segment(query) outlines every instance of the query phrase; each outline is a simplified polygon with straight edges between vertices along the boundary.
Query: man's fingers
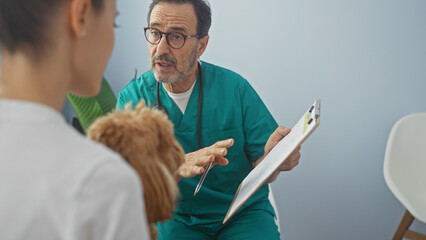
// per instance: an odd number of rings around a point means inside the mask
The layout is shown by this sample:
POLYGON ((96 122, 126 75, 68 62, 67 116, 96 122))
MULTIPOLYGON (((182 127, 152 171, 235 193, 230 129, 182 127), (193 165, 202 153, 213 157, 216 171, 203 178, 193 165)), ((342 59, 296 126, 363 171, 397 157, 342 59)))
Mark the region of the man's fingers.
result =
POLYGON ((300 151, 296 149, 298 151, 295 151, 288 157, 287 162, 290 163, 295 162, 293 161, 298 161, 300 159, 301 155, 300 151))
POLYGON ((291 130, 290 128, 282 127, 284 126, 279 126, 274 132, 271 136, 272 139, 271 140, 275 141, 279 141, 288 134, 291 130))
POLYGON ((187 178, 191 178, 204 172, 209 164, 210 163, 218 164, 223 166, 228 164, 228 160, 223 156, 226 156, 228 152, 227 148, 233 146, 234 142, 233 138, 225 140, 216 142, 216 143, 209 147, 190 153, 186 154, 185 164, 181 166, 178 172, 181 176, 187 178))
POLYGON ((270 136, 266 144, 265 145, 265 152, 266 154, 270 152, 275 146, 278 142, 282 140, 291 130, 291 129, 283 127, 284 126, 279 126, 270 136))
POLYGON ((210 147, 207 150, 207 154, 209 154, 217 156, 225 156, 227 154, 227 150, 226 148, 210 147))
POLYGON ((299 164, 299 159, 297 159, 295 160, 290 162, 286 164, 285 168, 281 169, 283 170, 279 169, 282 171, 287 171, 291 170, 299 164))
POLYGON ((300 150, 300 146, 285 160, 284 164, 281 165, 279 169, 281 171, 287 171, 291 170, 299 164, 299 159, 300 161, 301 154, 299 150, 300 150))
POLYGON ((219 156, 218 155, 215 159, 215 164, 217 164, 223 166, 227 165, 229 162, 226 158, 219 156))
POLYGON ((292 152, 296 153, 294 152, 299 152, 300 155, 301 145, 300 145, 292 152))
POLYGON ((224 140, 216 142, 216 143, 211 146, 204 149, 203 150, 205 151, 204 154, 209 155, 214 155, 217 157, 228 155, 226 154, 228 153, 227 148, 228 148, 232 146, 234 142, 234 141, 231 137, 231 139, 224 140))
POLYGON ((196 162, 193 164, 200 167, 204 167, 206 166, 210 163, 214 162, 215 158, 215 155, 211 154, 209 155, 204 155, 199 158, 198 158, 197 162, 196 162))
POLYGON ((228 148, 232 146, 234 142, 234 139, 230 138, 230 139, 219 141, 212 145, 212 146, 220 148, 228 148))
POLYGON ((186 165, 182 165, 180 169, 179 170, 181 176, 187 178, 191 178, 195 176, 203 173, 204 172, 204 168, 202 167, 186 165))
POLYGON ((202 167, 194 166, 193 165, 190 169, 191 172, 195 174, 193 175, 197 175, 200 174, 204 172, 204 168, 202 167))
POLYGON ((196 165, 205 167, 210 163, 212 163, 217 164, 222 166, 227 165, 229 161, 225 158, 222 156, 209 155, 208 157, 205 157, 196 165))
POLYGON ((220 157, 215 157, 214 155, 210 155, 201 158, 197 165, 183 165, 182 164, 180 173, 181 171, 182 176, 186 178, 190 178, 203 173, 207 168, 208 164, 214 162, 214 164, 222 165, 223 166, 228 164, 228 160, 226 158, 220 157))
POLYGON ((301 146, 300 145, 290 154, 289 158, 295 159, 297 159, 295 158, 300 159, 301 155, 300 150, 301 150, 301 146))

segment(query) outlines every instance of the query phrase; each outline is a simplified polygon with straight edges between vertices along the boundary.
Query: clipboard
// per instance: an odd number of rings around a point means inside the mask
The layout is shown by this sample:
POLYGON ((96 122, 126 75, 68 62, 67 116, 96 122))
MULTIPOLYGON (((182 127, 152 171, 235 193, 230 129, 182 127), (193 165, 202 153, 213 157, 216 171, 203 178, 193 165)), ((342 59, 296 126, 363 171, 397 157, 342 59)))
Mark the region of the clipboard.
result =
POLYGON ((319 98, 303 115, 297 123, 293 127, 289 134, 282 139, 259 164, 247 175, 240 185, 225 217, 223 223, 224 225, 244 204, 272 175, 284 161, 299 145, 303 143, 318 126, 320 119, 320 108, 321 102, 319 98))

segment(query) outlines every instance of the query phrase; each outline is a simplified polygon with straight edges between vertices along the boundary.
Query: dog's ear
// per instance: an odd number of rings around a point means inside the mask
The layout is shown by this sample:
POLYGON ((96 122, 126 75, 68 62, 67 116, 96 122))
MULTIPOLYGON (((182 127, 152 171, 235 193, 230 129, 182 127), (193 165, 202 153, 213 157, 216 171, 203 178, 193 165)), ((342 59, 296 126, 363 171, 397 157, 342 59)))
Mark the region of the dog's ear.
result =
POLYGON ((158 148, 156 153, 160 155, 160 160, 167 168, 172 173, 176 172, 179 167, 184 163, 185 158, 185 154, 181 146, 174 136, 174 127, 172 122, 168 119, 167 115, 160 111, 151 109, 144 108, 141 102, 136 108, 136 116, 141 119, 141 122, 147 123, 151 128, 155 129, 155 135, 158 140, 158 148))
POLYGON ((149 227, 150 235, 150 239, 153 240, 158 240, 158 231, 155 225, 154 224, 150 224, 149 227))
POLYGON ((166 220, 171 219, 176 199, 179 193, 177 185, 172 175, 160 161, 156 156, 140 156, 134 159, 130 163, 138 173, 141 179, 143 185, 146 210, 149 223, 153 223, 166 220), (146 159, 152 159, 152 161, 146 161, 146 159))
POLYGON ((161 146, 164 150, 159 153, 160 157, 161 158, 163 163, 166 165, 170 172, 175 173, 182 164, 184 163, 185 159, 185 154, 181 146, 176 139, 172 138, 168 138, 161 141, 160 142, 161 146))

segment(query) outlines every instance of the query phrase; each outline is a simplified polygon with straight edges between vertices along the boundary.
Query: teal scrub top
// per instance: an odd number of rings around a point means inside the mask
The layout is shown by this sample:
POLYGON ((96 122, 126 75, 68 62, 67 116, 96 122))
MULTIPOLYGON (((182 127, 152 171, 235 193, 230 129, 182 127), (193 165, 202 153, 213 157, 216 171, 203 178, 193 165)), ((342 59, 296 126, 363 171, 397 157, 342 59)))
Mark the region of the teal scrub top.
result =
MULTIPOLYGON (((199 193, 194 197, 194 191, 199 181, 201 175, 191 178, 182 178, 178 184, 181 194, 176 208, 174 218, 189 225, 204 224, 222 222, 239 186, 242 181, 252 169, 251 163, 255 162, 264 152, 264 146, 270 135, 278 126, 276 122, 256 92, 245 79, 236 73, 218 66, 202 62, 203 78, 203 97, 201 129, 203 147, 210 146, 216 142, 230 138, 234 138, 234 145, 228 149, 226 157, 230 163, 226 166, 215 165, 209 172, 199 193)), ((185 114, 183 114, 167 93, 161 83, 159 92, 161 104, 168 110, 169 118, 174 123, 175 135, 186 153, 198 150, 198 141, 197 128, 200 87, 198 76, 187 106, 185 114)), ((151 70, 130 82, 119 94, 116 108, 120 109, 131 101, 134 107, 143 98, 150 108, 156 105, 156 80, 151 70)), ((268 187, 265 183, 244 205, 239 211, 249 207, 253 209, 263 209, 275 214, 268 199, 268 187)))

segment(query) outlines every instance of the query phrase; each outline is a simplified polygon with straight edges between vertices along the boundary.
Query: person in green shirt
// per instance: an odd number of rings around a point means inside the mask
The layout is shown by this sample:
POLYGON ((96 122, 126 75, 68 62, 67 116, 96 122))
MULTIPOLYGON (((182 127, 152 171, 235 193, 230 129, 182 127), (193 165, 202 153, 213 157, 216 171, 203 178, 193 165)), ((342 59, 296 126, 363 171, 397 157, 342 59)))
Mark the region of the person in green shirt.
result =
MULTIPOLYGON (((145 30, 145 36, 148 42, 151 64, 151 70, 130 82, 119 94, 117 101, 118 110, 130 102, 135 105, 143 98, 148 106, 162 109, 167 113, 175 128, 175 136, 186 152, 186 160, 176 173, 181 194, 172 220, 158 224, 159 239, 279 239, 280 234, 274 220, 274 211, 268 199, 268 184, 261 187, 226 224, 222 224, 226 213, 242 180, 285 135, 291 130, 278 125, 256 92, 245 79, 236 73, 218 66, 197 60, 205 52, 209 39, 208 31, 211 24, 211 12, 209 4, 202 0, 153 0, 148 15, 148 26, 145 30), (202 173, 207 170, 208 163, 214 163, 199 192, 195 196, 194 192, 202 173)), ((285 160, 280 168, 268 181, 273 181, 279 172, 290 170, 298 164, 300 157, 300 147, 285 160)))

